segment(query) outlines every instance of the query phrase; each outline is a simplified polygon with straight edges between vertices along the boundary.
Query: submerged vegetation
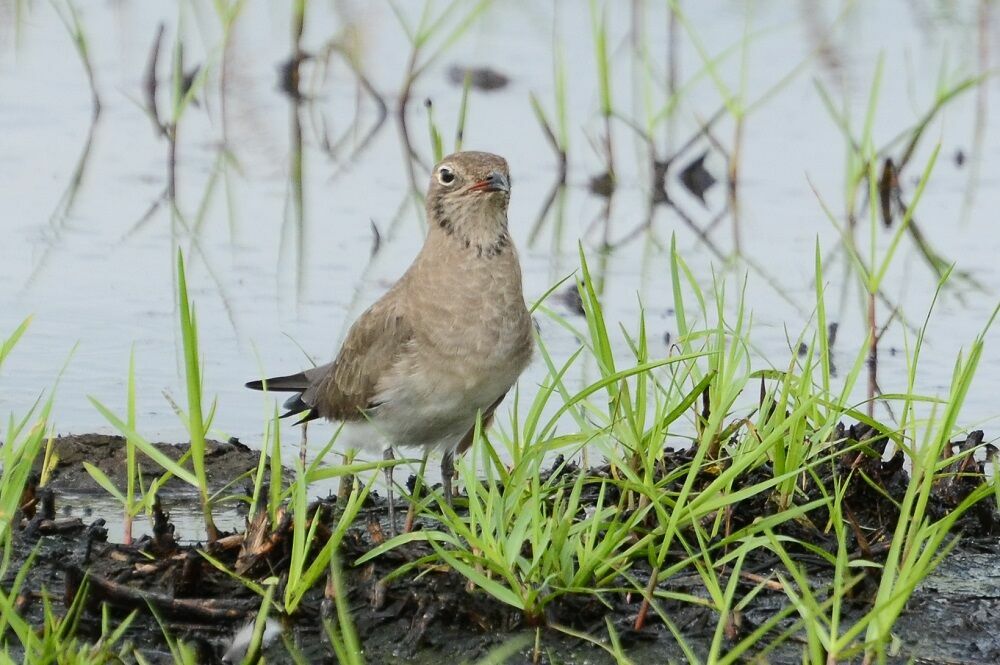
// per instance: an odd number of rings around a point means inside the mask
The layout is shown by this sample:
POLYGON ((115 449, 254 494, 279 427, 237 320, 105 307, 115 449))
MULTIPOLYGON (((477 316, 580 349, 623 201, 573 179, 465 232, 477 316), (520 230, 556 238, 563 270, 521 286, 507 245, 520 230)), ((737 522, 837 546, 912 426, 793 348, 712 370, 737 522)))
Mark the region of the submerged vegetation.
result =
MULTIPOLYGON (((235 30, 246 2, 215 2, 214 15, 181 2, 170 51, 170 112, 158 109, 158 64, 165 28, 158 27, 145 73, 143 109, 166 148, 164 192, 128 233, 140 233, 168 205, 182 399, 167 398, 188 439, 183 453, 156 444, 141 420, 137 349, 123 356, 125 394, 120 404, 89 395, 93 408, 120 436, 122 467, 111 473, 96 460, 81 463, 88 478, 113 500, 114 511, 90 522, 57 514, 65 492, 65 441, 55 436, 55 388, 8 417, 0 432, 0 663, 305 662, 373 663, 399 659, 505 662, 882 662, 919 655, 923 637, 904 621, 937 569, 955 552, 1000 551, 1000 486, 993 467, 996 449, 980 431, 966 427, 962 415, 998 309, 983 318, 951 366, 949 385, 925 395, 927 332, 941 296, 982 285, 933 246, 917 222, 943 146, 924 147, 931 126, 953 101, 990 81, 991 72, 957 76, 944 67, 933 99, 912 125, 881 146, 876 139, 885 63, 875 63, 859 133, 848 106, 818 78, 815 89, 845 145, 844 193, 835 205, 816 188, 810 215, 834 226, 836 247, 811 243, 812 283, 804 328, 787 341, 788 354, 763 356, 748 279, 755 275, 788 300, 768 260, 745 255, 739 203, 748 121, 802 72, 799 62, 756 98, 748 83, 749 52, 760 36, 750 8, 738 42, 712 54, 682 1, 665 2, 669 44, 666 63, 652 56, 644 3, 633 3, 634 29, 620 45, 615 42, 610 4, 592 0, 582 14, 590 29, 597 108, 587 133, 601 170, 588 183, 603 208, 580 240, 578 259, 531 304, 536 319, 538 380, 525 380, 456 466, 462 493, 451 503, 425 471, 427 459, 367 460, 338 446, 336 430, 297 455, 268 395, 261 441, 220 443, 208 363, 216 350, 203 342, 188 271, 197 264, 224 290, 200 240, 220 182, 229 200, 240 163, 228 134, 227 88, 235 30), (670 335, 666 340, 642 298, 631 322, 611 318, 608 257, 639 237, 645 262, 669 277, 670 335), (192 216, 178 176, 188 124, 219 109, 222 137, 192 216), (888 289, 909 238, 937 286, 927 312, 904 311, 888 289), (845 268, 841 294, 858 292, 862 331, 857 351, 834 350, 838 321, 831 314, 831 264, 845 268), (629 168, 623 136, 635 136, 647 217, 615 229, 613 207, 629 168), (709 150, 725 158, 725 205, 706 225, 687 210, 671 183, 675 177, 702 205, 715 180, 704 165, 709 150), (381 473, 393 465, 416 472, 394 491, 410 503, 404 531, 390 538, 381 473), (710 278, 690 266, 674 232, 663 238, 653 219, 663 208, 714 257, 710 278), (692 136, 679 136, 675 122, 693 86, 704 79, 716 90, 721 109, 701 114, 692 136), (877 370, 888 330, 901 336, 901 381, 887 382, 877 370), (198 505, 200 542, 175 527, 170 512, 185 503, 198 505), (632 60, 637 104, 625 104, 618 71, 622 44, 632 60), (676 42, 688 39, 699 59, 687 80, 679 70, 676 42), (250 460, 236 471, 217 468, 222 450, 239 448, 250 460), (731 224, 731 248, 723 250, 710 235, 723 220, 731 224), (205 62, 192 68, 183 54, 199 34, 205 62), (222 511, 238 512, 243 527, 229 532, 217 518, 222 511), (728 148, 716 136, 725 122, 734 134, 728 148), (121 544, 107 535, 121 519, 121 544), (559 335, 571 341, 568 350, 550 342, 559 335)), ((411 104, 424 77, 492 10, 490 1, 424 3, 418 15, 389 0, 410 54, 398 93, 390 100, 368 79, 357 25, 348 25, 313 53, 304 47, 313 4, 302 0, 290 5, 291 50, 279 82, 290 108, 289 162, 281 254, 295 254, 295 292, 300 296, 308 243, 304 145, 313 140, 342 174, 371 144, 391 111, 399 127, 409 187, 392 225, 415 209, 427 164, 451 148, 473 147, 468 134, 486 93, 507 85, 508 78, 488 70, 453 68, 460 94, 454 110, 411 104), (355 87, 356 115, 342 136, 332 136, 319 98, 339 61, 355 87)), ((562 238, 570 164, 584 150, 573 134, 567 59, 558 29, 552 33, 552 93, 527 92, 522 100, 556 157, 554 184, 530 233, 529 251, 548 225, 562 238)), ((109 103, 89 46, 85 15, 69 0, 54 5, 83 65, 96 123, 109 103)), ((94 128, 53 221, 61 229, 73 209, 94 128)), ((0 383, 5 362, 32 333, 25 318, 0 343, 0 383)), ((373 219, 373 259, 383 238, 373 219)), ((805 60, 827 57, 825 40, 805 60)))

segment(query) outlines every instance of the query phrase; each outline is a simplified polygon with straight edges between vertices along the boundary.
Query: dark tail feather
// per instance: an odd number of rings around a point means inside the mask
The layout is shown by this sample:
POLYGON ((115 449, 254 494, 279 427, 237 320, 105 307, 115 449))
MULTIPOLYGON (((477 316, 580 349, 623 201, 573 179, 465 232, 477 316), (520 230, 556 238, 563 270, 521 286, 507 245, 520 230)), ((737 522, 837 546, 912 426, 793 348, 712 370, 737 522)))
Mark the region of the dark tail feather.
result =
POLYGON ((283 417, 304 411, 311 408, 302 398, 302 394, 300 393, 289 397, 284 402, 281 407, 290 411, 285 414, 281 417, 283 417))
POLYGON ((265 390, 265 384, 268 391, 281 392, 302 392, 308 388, 310 381, 303 372, 290 375, 278 377, 274 377, 263 380, 257 380, 248 382, 244 385, 248 388, 256 390, 265 390))
MULTIPOLYGON (((318 419, 320 416, 316 410, 310 410, 304 417, 294 423, 294 425, 300 425, 318 419)), ((285 415, 291 415, 290 413, 285 415)))
POLYGON ((304 417, 296 422, 296 425, 305 423, 320 418, 318 411, 303 400, 301 394, 297 394, 290 397, 283 403, 283 408, 287 410, 279 417, 285 418, 304 413, 304 417))

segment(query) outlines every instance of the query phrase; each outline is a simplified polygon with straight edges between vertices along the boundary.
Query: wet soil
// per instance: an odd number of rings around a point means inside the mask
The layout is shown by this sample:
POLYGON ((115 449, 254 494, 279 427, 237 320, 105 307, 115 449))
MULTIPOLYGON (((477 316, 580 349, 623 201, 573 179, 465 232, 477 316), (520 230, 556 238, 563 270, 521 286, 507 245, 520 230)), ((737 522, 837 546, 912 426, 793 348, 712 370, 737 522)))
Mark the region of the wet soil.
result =
MULTIPOLYGON (((128 546, 107 542, 106 524, 99 518, 88 523, 55 517, 61 492, 85 489, 91 481, 84 470, 71 469, 84 459, 99 464, 111 478, 121 479, 120 442, 111 437, 86 436, 59 438, 60 470, 34 510, 28 510, 15 536, 12 572, 1 583, 8 588, 21 561, 35 550, 38 556, 19 598, 20 610, 34 622, 42 622, 42 593, 50 593, 61 612, 87 580, 87 603, 78 634, 96 639, 100 626, 100 603, 107 603, 119 617, 136 608, 140 612, 128 636, 152 662, 171 662, 150 606, 160 612, 168 631, 199 646, 201 662, 219 662, 234 632, 252 618, 261 601, 252 591, 206 562, 201 550, 253 580, 282 575, 288 565, 291 519, 280 516, 276 524, 247 525, 246 534, 226 534, 207 548, 177 544, 169 519, 170 504, 196 500, 181 487, 162 505, 152 534, 128 546)), ((635 663, 685 662, 668 628, 650 611, 641 631, 633 628, 642 603, 638 593, 604 593, 601 602, 591 595, 564 595, 547 606, 546 615, 530 622, 519 611, 467 587, 465 578, 445 567, 419 568, 386 584, 385 578, 398 567, 434 553, 426 543, 411 542, 360 566, 350 565, 384 539, 387 525, 384 501, 372 495, 344 539, 341 554, 350 608, 369 663, 472 662, 512 640, 524 640, 506 663, 531 663, 537 624, 541 624, 541 663, 610 663, 614 660, 600 649, 556 630, 556 624, 605 639, 609 619, 635 663)), ((958 546, 914 594, 894 631, 900 643, 892 662, 1000 663, 1000 641, 990 627, 1000 607, 1000 516, 991 500, 969 511, 955 527, 964 536, 958 546)), ((896 507, 909 479, 901 457, 884 458, 885 439, 863 425, 840 430, 844 445, 868 440, 867 453, 850 452, 838 458, 804 488, 806 498, 815 498, 834 477, 849 482, 845 502, 855 526, 848 543, 853 558, 882 561, 898 514, 896 507)), ((763 548, 752 551, 741 572, 740 596, 763 584, 763 589, 731 622, 726 636, 735 644, 789 603, 774 573, 785 573, 778 558, 763 548)), ((309 593, 296 617, 283 619, 284 634, 309 662, 336 662, 322 633, 322 619, 331 612, 332 602, 321 582, 309 593)), ((690 602, 663 602, 660 607, 696 652, 706 653, 719 617, 690 602)), ((941 481, 931 496, 931 516, 945 516, 983 479, 982 464, 969 458, 953 477, 941 481)), ((222 484, 256 465, 256 453, 239 443, 213 443, 207 462, 212 482, 222 484)), ((775 531, 832 551, 836 543, 822 528, 827 514, 820 508, 803 520, 786 522, 775 531)), ((857 569, 869 573, 852 589, 842 625, 866 612, 878 583, 877 568, 857 569)), ((733 508, 729 533, 778 509, 764 497, 752 497, 733 508)), ((791 552, 819 591, 832 582, 832 571, 824 559, 803 549, 791 552)), ((659 583, 659 589, 704 597, 704 585, 697 574, 680 574, 659 583)), ((763 657, 768 663, 800 663, 803 643, 797 635, 763 657)), ((313 503, 321 543, 338 511, 336 496, 313 503)), ((557 460, 546 480, 571 482, 582 470, 557 460)), ((666 450, 662 463, 665 472, 688 461, 691 452, 666 450)), ((634 583, 645 584, 652 571, 644 561, 636 561, 628 572, 634 583)), ((268 662, 291 662, 280 641, 268 652, 268 662)), ((762 467, 741 480, 747 486, 765 479, 770 471, 762 467)), ((787 620, 759 643, 762 649, 792 622, 787 620)), ((977 431, 955 448, 977 446, 983 439, 977 431)), ((607 477, 607 467, 587 470, 592 477, 607 477)), ((583 503, 596 501, 588 486, 583 503)), ((180 456, 180 447, 165 447, 180 456)), ((617 587, 631 586, 622 578, 617 587)), ((432 528, 418 521, 416 528, 432 528)))
MULTIPOLYGON (((53 449, 58 461, 47 484, 49 488, 57 492, 83 493, 88 492, 106 492, 93 479, 83 466, 84 460, 102 470, 118 487, 124 487, 126 482, 126 452, 125 439, 120 436, 96 434, 58 436, 53 441, 53 449)), ((258 463, 260 454, 234 438, 225 443, 208 439, 206 451, 206 472, 210 488, 214 490, 220 489, 249 471, 253 471, 258 463)), ((169 458, 176 461, 189 449, 188 444, 156 443, 156 447, 169 458)), ((140 464, 144 483, 146 487, 163 473, 156 463, 140 464)), ((162 486, 164 491, 189 492, 191 487, 179 479, 171 478, 162 486)), ((36 461, 36 469, 41 470, 42 458, 36 461)))

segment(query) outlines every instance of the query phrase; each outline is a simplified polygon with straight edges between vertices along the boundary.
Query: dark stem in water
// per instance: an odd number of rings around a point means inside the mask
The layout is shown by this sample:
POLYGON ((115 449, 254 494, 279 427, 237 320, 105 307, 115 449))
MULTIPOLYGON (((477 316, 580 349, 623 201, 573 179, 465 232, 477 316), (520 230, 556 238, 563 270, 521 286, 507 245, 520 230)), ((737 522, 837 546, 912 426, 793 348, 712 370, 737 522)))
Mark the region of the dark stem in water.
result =
POLYGON ((164 130, 168 140, 168 156, 167 160, 168 174, 167 198, 172 204, 176 205, 177 196, 176 181, 177 149, 177 134, 178 126, 176 122, 164 125, 164 130))
POLYGON ((738 192, 738 184, 743 138, 744 116, 740 115, 735 122, 734 143, 729 163, 727 192, 729 201, 728 201, 732 219, 733 241, 733 249, 736 255, 741 255, 740 211, 738 192))

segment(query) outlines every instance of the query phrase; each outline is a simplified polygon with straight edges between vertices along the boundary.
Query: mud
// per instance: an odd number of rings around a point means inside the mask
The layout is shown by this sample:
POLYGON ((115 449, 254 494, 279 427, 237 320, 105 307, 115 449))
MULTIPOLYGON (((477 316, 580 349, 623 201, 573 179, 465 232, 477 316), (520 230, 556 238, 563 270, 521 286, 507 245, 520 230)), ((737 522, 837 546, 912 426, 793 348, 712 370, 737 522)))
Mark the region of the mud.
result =
MULTIPOLYGON (((170 662, 161 630, 148 608, 154 606, 170 633, 198 646, 202 663, 219 662, 233 634, 253 616, 261 601, 250 589, 207 563, 200 550, 256 581, 283 575, 288 565, 291 519, 279 518, 277 525, 260 525, 271 543, 266 549, 247 547, 252 535, 226 534, 210 547, 180 545, 173 537, 168 505, 196 501, 180 487, 164 505, 153 533, 128 546, 108 542, 105 520, 57 519, 60 492, 87 488, 87 472, 70 468, 81 460, 98 461, 111 478, 119 477, 121 463, 114 437, 86 436, 59 438, 62 468, 50 487, 52 498, 24 519, 15 536, 12 572, 1 582, 8 588, 20 563, 34 550, 38 555, 22 591, 21 610, 32 622, 42 622, 42 593, 52 594, 57 611, 62 611, 87 580, 87 603, 78 634, 96 640, 100 626, 100 603, 107 603, 120 618, 136 608, 140 614, 127 635, 151 662, 170 662)), ((442 567, 420 570, 386 583, 384 578, 400 566, 434 553, 426 543, 408 543, 362 566, 350 565, 382 540, 387 523, 384 503, 376 495, 367 502, 341 547, 346 593, 368 663, 471 662, 514 640, 518 650, 504 662, 532 663, 536 630, 518 610, 469 589, 463 576, 442 567)), ((914 594, 894 631, 900 643, 892 662, 994 663, 1000 661, 1000 641, 989 627, 1000 608, 1000 522, 994 502, 984 502, 959 521, 960 544, 914 594)), ((669 631, 651 611, 641 631, 633 628, 641 607, 639 593, 608 592, 600 603, 592 594, 566 595, 549 604, 540 627, 540 663, 613 663, 603 650, 556 631, 556 624, 601 638, 607 635, 605 620, 610 619, 630 657, 637 663, 684 662, 684 656, 669 631)), ((882 458, 886 441, 864 425, 839 431, 845 446, 856 440, 869 441, 869 454, 845 453, 803 489, 810 499, 835 477, 849 482, 845 503, 864 537, 849 536, 850 556, 882 562, 908 476, 900 457, 882 458)), ((773 573, 784 571, 777 557, 760 548, 747 557, 740 583, 741 597, 764 580, 772 581, 730 622, 729 644, 744 638, 789 603, 773 573)), ((283 637, 310 662, 335 662, 322 630, 322 619, 331 613, 332 603, 321 582, 310 591, 294 619, 284 618, 283 637)), ((662 609, 697 653, 706 654, 719 617, 703 607, 679 601, 661 603, 662 609)), ((967 462, 961 476, 940 482, 931 497, 931 515, 943 516, 984 479, 980 462, 967 462)), ((218 484, 255 464, 256 454, 239 443, 213 443, 207 462, 210 476, 218 484)), ((807 521, 788 521, 776 531, 831 549, 835 543, 821 530, 826 514, 817 509, 807 521)), ((869 568, 868 577, 855 587, 844 611, 843 625, 864 614, 878 584, 878 570, 869 568)), ((777 510, 765 497, 754 497, 733 507, 730 531, 777 510)), ((832 583, 832 572, 825 560, 803 549, 793 553, 818 590, 832 583)), ((660 583, 659 589, 704 596, 704 585, 697 574, 680 574, 660 583)), ((800 663, 803 643, 797 635, 764 657, 774 663, 800 663)), ((321 538, 333 523, 338 509, 336 496, 312 504, 321 538)), ((548 480, 571 482, 582 470, 556 461, 548 480)), ((688 460, 690 450, 666 451, 663 461, 664 472, 688 460)), ((652 571, 644 561, 637 561, 628 572, 638 584, 646 583, 652 571)), ((292 662, 281 639, 268 650, 268 662, 292 662)), ((762 480, 770 471, 763 468, 741 480, 746 486, 762 480)), ((761 649, 792 622, 787 620, 760 642, 761 649)), ((978 445, 982 434, 974 433, 955 448, 978 445)), ((593 478, 606 476, 608 468, 586 470, 593 478)), ((596 493, 584 492, 584 503, 596 501, 596 493)), ((165 447, 180 455, 182 447, 165 447)))
MULTIPOLYGON (((105 493, 81 464, 86 461, 100 469, 119 487, 124 487, 126 482, 126 446, 124 437, 98 434, 59 436, 53 440, 53 450, 58 459, 48 484, 49 488, 58 491, 75 493, 94 492, 105 493)), ((206 471, 210 489, 218 490, 244 474, 255 469, 259 459, 259 454, 234 438, 225 443, 208 439, 206 453, 206 471)), ((156 443, 157 448, 173 460, 178 460, 188 449, 188 444, 156 443)), ((163 473, 158 466, 152 462, 140 463, 145 487, 163 473)), ((163 490, 183 492, 191 489, 183 481, 171 477, 163 486, 163 490)), ((41 470, 42 458, 36 461, 36 469, 41 470)))

